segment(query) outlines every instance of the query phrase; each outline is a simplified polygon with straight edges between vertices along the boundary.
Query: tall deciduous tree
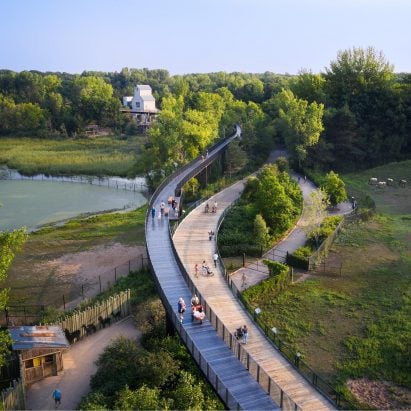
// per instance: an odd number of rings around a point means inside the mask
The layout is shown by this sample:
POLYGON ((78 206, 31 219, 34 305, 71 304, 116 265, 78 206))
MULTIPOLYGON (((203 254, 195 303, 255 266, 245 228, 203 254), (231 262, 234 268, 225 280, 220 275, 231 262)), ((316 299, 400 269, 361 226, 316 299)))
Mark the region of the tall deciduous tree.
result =
POLYGON ((327 208, 330 202, 329 201, 328 195, 324 190, 320 188, 311 192, 309 198, 308 202, 304 205, 303 214, 305 224, 303 228, 307 235, 313 237, 315 240, 317 247, 319 246, 319 242, 320 228, 322 222, 327 215, 327 208))
POLYGON ((307 148, 313 146, 318 142, 320 135, 323 130, 323 125, 322 120, 324 107, 323 104, 314 102, 309 103, 305 100, 296 98, 291 90, 287 90, 283 89, 275 98, 275 102, 278 108, 279 118, 287 125, 288 129, 285 140, 288 147, 298 160, 300 165, 305 160, 307 153, 307 148))
POLYGON ((330 62, 330 67, 326 69, 326 89, 328 94, 331 98, 334 106, 341 107, 345 104, 351 105, 356 99, 363 92, 384 88, 394 80, 393 67, 386 59, 382 52, 377 52, 374 48, 370 47, 365 49, 352 47, 352 49, 339 51, 336 60, 330 62))

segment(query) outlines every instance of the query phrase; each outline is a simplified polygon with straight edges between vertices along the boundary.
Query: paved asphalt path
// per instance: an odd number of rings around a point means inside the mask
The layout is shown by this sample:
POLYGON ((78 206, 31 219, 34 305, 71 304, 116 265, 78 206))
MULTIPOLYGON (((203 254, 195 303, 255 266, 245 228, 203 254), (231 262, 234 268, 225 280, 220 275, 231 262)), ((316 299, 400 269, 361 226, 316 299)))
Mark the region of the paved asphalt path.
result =
MULTIPOLYGON (((296 225, 287 235, 272 248, 264 254, 264 258, 266 258, 284 263, 287 250, 290 254, 300 247, 304 246, 307 240, 307 235, 303 228, 307 223, 303 213, 296 225)), ((241 268, 229 275, 239 289, 243 290, 259 282, 268 277, 268 269, 263 263, 261 259, 254 263, 248 263, 246 267, 241 268)), ((298 183, 303 195, 304 205, 309 201, 311 192, 318 188, 309 180, 304 178, 304 176, 296 173, 291 173, 291 177, 298 183)), ((350 213, 352 210, 351 203, 347 201, 342 203, 338 204, 336 208, 328 212, 328 215, 342 215, 350 213)), ((284 152, 277 151, 272 154, 269 161, 273 162, 280 155, 284 156, 284 152)))
POLYGON ((100 353, 115 339, 120 336, 138 339, 141 333, 135 328, 132 317, 128 317, 115 323, 109 327, 101 330, 94 334, 85 338, 71 346, 67 353, 63 355, 64 369, 58 376, 49 377, 31 385, 26 391, 26 410, 55 410, 54 401, 52 398, 52 393, 57 387, 62 393, 62 400, 59 410, 75 410, 82 398, 90 391, 89 384, 90 378, 97 370, 95 363, 100 353))

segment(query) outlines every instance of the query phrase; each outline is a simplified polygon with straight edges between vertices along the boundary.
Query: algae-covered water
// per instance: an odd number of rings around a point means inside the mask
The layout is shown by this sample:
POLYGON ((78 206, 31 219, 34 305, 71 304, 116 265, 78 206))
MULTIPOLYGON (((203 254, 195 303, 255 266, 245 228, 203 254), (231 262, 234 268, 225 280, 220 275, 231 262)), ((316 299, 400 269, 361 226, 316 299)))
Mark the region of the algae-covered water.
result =
POLYGON ((40 225, 67 219, 85 213, 92 213, 115 209, 134 208, 141 206, 146 202, 146 198, 140 192, 95 185, 68 182, 28 180, 0 180, 0 231, 9 230, 25 226, 30 230, 40 225))

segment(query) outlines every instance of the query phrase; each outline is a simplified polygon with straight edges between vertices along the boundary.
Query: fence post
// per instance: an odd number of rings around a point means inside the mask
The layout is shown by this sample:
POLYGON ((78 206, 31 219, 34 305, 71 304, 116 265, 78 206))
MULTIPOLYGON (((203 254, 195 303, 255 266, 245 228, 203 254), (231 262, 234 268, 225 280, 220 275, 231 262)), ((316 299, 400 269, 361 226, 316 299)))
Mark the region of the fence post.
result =
POLYGON ((116 268, 118 267, 115 267, 114 269, 114 273, 115 283, 117 280, 117 273, 116 268))
POLYGON ((65 312, 66 306, 65 297, 63 293, 63 308, 65 312))
POLYGON ((243 267, 245 267, 245 253, 243 253, 243 267))
POLYGON ((98 278, 99 276, 99 288, 101 294, 102 290, 101 277, 99 274, 98 278))

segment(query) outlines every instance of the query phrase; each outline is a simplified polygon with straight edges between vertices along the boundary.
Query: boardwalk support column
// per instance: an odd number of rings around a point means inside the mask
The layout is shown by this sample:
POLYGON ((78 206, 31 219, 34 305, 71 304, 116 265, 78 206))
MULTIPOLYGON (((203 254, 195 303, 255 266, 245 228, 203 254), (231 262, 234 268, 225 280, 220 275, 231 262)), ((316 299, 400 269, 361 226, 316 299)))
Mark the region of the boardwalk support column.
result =
POLYGON ((166 334, 170 336, 176 335, 175 334, 175 328, 171 319, 166 310, 166 334))

